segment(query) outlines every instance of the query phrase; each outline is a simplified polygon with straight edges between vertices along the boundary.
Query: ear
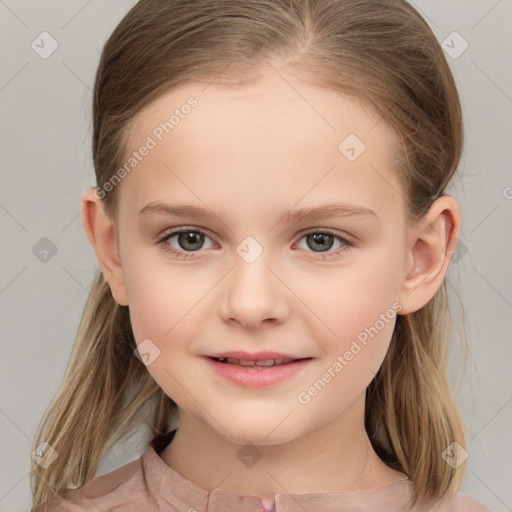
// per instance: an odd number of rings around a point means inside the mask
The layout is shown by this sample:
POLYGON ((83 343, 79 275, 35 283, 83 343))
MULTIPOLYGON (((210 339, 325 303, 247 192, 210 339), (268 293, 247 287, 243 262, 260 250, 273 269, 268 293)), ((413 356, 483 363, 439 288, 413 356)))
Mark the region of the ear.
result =
POLYGON ((124 306, 128 305, 121 262, 119 254, 119 248, 117 232, 117 228, 115 224, 107 215, 104 209, 104 205, 102 200, 98 198, 96 190, 93 186, 83 192, 81 197, 82 205, 82 223, 105 278, 109 284, 113 296, 117 303, 124 306))
POLYGON ((404 269, 404 279, 401 290, 399 300, 403 307, 399 314, 407 314, 418 310, 431 300, 441 285, 446 273, 449 264, 450 258, 454 251, 460 234, 460 210, 457 202, 452 196, 440 196, 431 206, 421 221, 408 227, 406 263, 404 269))

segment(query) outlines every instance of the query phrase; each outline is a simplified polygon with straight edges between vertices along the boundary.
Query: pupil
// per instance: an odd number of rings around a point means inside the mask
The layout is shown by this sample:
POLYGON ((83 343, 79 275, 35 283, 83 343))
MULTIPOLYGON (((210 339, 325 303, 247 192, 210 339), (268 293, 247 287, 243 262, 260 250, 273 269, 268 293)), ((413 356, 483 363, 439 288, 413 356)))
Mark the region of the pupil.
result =
POLYGON ((182 247, 187 250, 195 250, 199 249, 203 241, 203 237, 202 233, 192 232, 188 232, 179 234, 179 242, 182 247), (194 246, 194 244, 199 244, 199 246, 194 246))

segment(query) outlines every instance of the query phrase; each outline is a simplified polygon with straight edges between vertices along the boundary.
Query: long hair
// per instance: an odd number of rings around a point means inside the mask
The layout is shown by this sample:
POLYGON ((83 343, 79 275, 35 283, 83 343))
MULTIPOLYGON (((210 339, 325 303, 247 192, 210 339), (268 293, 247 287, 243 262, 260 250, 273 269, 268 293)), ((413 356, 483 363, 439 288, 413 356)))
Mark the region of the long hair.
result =
MULTIPOLYGON (((413 7, 403 0, 141 0, 130 9, 104 44, 94 84, 92 151, 98 189, 102 189, 125 161, 131 125, 138 114, 153 101, 179 85, 222 79, 232 84, 256 81, 263 62, 279 57, 305 79, 358 100, 380 114, 382 120, 399 138, 403 150, 395 168, 404 186, 408 219, 421 219, 436 198, 444 194, 458 166, 463 146, 463 128, 460 100, 449 66, 433 31, 413 7)), ((40 423, 32 449, 46 441, 59 455, 47 468, 33 461, 31 475, 34 510, 56 497, 65 497, 66 488, 80 488, 93 478, 103 457, 135 425, 145 422, 158 438, 168 432, 176 405, 162 390, 133 353, 136 347, 127 307, 117 304, 102 273, 98 270, 87 302, 63 383, 40 423), (142 407, 151 402, 151 414, 141 417, 142 407)), ((397 318, 389 350, 378 373, 366 390, 365 428, 377 454, 391 467, 405 473, 414 484, 413 504, 418 500, 447 500, 459 490, 466 464, 452 468, 441 455, 452 442, 465 446, 464 431, 447 377, 449 314, 445 280, 436 294, 421 310, 397 318)), ((116 219, 118 186, 101 198, 109 217, 116 219)))

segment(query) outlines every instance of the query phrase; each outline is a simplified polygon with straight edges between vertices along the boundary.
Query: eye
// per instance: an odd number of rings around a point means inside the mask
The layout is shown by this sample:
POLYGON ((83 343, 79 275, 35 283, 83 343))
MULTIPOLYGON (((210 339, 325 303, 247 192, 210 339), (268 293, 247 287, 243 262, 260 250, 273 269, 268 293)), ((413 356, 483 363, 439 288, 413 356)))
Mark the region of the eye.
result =
MULTIPOLYGON (((170 230, 158 242, 165 251, 183 259, 192 258, 194 252, 200 251, 203 247, 205 239, 210 237, 202 230, 195 228, 182 227, 170 230), (175 237, 178 247, 173 246, 170 242, 175 237)), ((312 231, 303 235, 300 240, 306 239, 306 249, 311 249, 317 259, 332 259, 337 257, 341 252, 345 251, 354 246, 354 243, 330 230, 329 229, 312 231), (331 252, 332 245, 336 241, 342 245, 336 250, 331 252), (315 249, 319 249, 318 253, 315 249)))
POLYGON ((315 258, 324 259, 332 259, 337 257, 341 253, 354 246, 354 243, 329 230, 318 230, 307 233, 300 239, 306 239, 306 247, 314 250, 315 258), (336 240, 342 245, 336 250, 332 252, 326 252, 331 250, 333 244, 336 240), (316 253, 316 249, 320 249, 320 251, 316 253))
POLYGON ((203 230, 188 228, 181 228, 173 229, 166 234, 158 243, 162 245, 162 248, 166 251, 184 259, 188 257, 192 257, 191 253, 199 251, 204 243, 205 237, 209 238, 203 230), (176 238, 176 243, 181 247, 175 248, 169 243, 172 238, 176 238))

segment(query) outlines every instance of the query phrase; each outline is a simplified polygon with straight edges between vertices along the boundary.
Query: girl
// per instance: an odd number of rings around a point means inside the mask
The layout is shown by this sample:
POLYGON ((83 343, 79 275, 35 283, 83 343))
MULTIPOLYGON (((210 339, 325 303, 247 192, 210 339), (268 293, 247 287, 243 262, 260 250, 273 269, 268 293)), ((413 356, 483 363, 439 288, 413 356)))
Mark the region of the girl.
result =
POLYGON ((94 281, 65 380, 35 436, 33 469, 33 511, 301 511, 484 511, 489 509, 458 491, 465 467, 464 433, 446 376, 447 310, 445 275, 460 232, 460 210, 446 190, 457 168, 463 145, 461 109, 453 77, 434 34, 412 6, 401 0, 142 0, 129 11, 104 46, 95 82, 93 149, 97 186, 84 191, 82 221, 101 268, 94 281), (97 467, 109 449, 142 422, 151 427, 151 438, 140 457, 105 475, 96 476, 97 467))

